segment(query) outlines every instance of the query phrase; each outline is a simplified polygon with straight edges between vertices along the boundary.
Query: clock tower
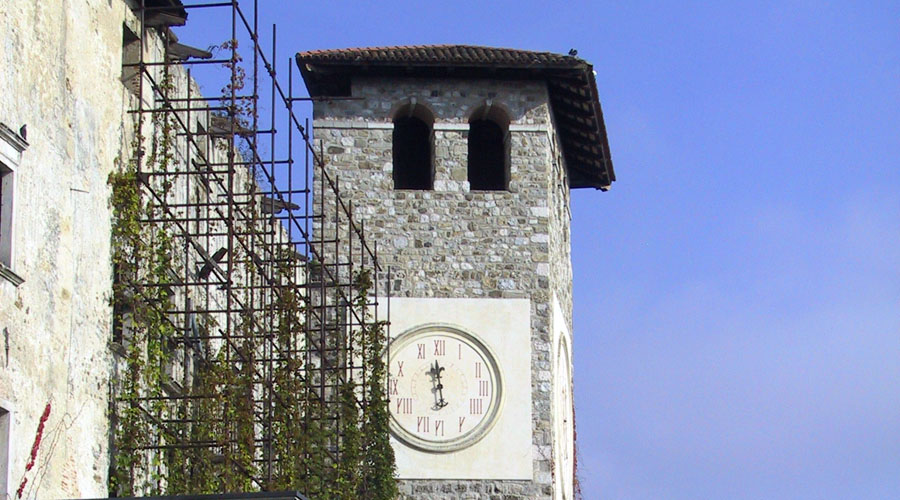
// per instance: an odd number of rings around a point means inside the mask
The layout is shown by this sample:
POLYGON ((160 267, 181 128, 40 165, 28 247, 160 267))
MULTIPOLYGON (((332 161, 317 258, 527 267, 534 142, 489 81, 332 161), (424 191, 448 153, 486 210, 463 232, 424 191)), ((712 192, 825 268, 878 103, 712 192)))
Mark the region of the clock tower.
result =
MULTIPOLYGON (((377 243, 383 283, 390 282, 390 345, 388 351, 391 430, 403 498, 518 499, 573 499, 574 415, 572 392, 572 286, 569 191, 576 188, 607 189, 614 177, 592 65, 576 57, 541 52, 468 46, 404 46, 304 52, 296 58, 314 105, 314 139, 321 144, 325 170, 377 243)), ((323 219, 315 228, 325 237, 340 229, 341 221, 323 219)), ((315 189, 316 204, 334 202, 329 190, 315 189)), ((317 172, 316 187, 324 180, 317 172)))

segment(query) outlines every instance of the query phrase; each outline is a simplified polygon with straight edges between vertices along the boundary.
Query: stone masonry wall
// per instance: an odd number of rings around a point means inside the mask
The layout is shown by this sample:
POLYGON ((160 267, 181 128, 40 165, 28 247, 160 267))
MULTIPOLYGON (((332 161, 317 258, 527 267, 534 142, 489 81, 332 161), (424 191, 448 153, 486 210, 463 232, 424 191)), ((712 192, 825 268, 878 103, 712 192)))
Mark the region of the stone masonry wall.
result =
MULTIPOLYGON (((572 346, 572 292, 573 280, 571 260, 569 193, 568 182, 564 160, 555 140, 554 142, 553 161, 553 173, 551 181, 550 246, 550 272, 553 291, 565 323, 561 329, 558 324, 553 326, 555 332, 569 332, 570 337, 566 339, 566 346, 572 346)), ((560 433, 553 436, 560 441, 556 447, 551 447, 554 465, 554 499, 571 498, 574 484, 574 477, 564 466, 566 460, 556 455, 569 446, 569 440, 574 438, 571 425, 563 425, 562 419, 568 418, 566 414, 569 409, 553 406, 551 413, 554 419, 554 426, 560 433)), ((570 376, 572 372, 571 353, 565 357, 569 360, 569 371, 561 373, 557 370, 560 345, 560 339, 555 339, 550 351, 552 356, 549 361, 552 373, 552 387, 554 391, 560 391, 563 385, 568 386, 568 395, 573 393, 572 381, 570 376)), ((554 402, 559 403, 561 398, 553 397, 554 402)))
MULTIPOLYGON (((550 332, 551 302, 554 291, 570 318, 571 276, 568 247, 568 206, 568 189, 553 147, 554 138, 546 88, 542 82, 513 82, 406 79, 360 79, 352 81, 353 96, 364 99, 316 103, 314 128, 316 140, 321 141, 328 173, 338 179, 342 196, 353 202, 353 212, 379 244, 380 265, 392 268, 391 295, 409 297, 461 297, 474 298, 527 297, 531 299, 533 481, 451 481, 429 480, 403 481, 401 488, 404 498, 431 499, 518 499, 549 498, 552 493, 551 336, 550 332), (511 159, 509 192, 471 191, 466 180, 468 115, 487 100, 504 108, 510 116, 511 159), (394 190, 392 181, 391 112, 412 97, 434 113, 434 191, 394 190)), ((325 221, 324 236, 333 233, 336 221, 325 221)))

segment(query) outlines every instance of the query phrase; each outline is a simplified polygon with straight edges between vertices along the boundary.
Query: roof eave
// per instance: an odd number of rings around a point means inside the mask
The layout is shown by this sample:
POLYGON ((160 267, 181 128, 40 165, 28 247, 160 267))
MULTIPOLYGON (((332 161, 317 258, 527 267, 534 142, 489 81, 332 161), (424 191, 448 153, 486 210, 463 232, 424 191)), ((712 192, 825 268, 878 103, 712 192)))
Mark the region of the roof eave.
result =
MULTIPOLYGON (((355 75, 368 74, 380 76, 396 75, 412 77, 421 76, 436 77, 472 77, 484 72, 486 77, 522 78, 540 80, 563 79, 588 88, 591 113, 593 120, 592 133, 598 142, 591 141, 594 147, 599 146, 600 154, 598 159, 586 165, 577 165, 582 162, 571 159, 572 154, 567 154, 566 145, 562 145, 570 175, 570 189, 591 188, 607 191, 616 179, 611 158, 607 134, 592 65, 580 59, 572 58, 564 64, 524 64, 458 63, 435 61, 415 61, 407 62, 367 60, 362 58, 350 60, 332 60, 298 52, 295 59, 311 97, 322 97, 327 92, 340 88, 338 96, 350 92, 349 78, 355 75), (440 70, 437 76, 435 70, 440 70)), ((555 117, 559 111, 553 108, 555 117)), ((575 134, 575 131, 560 131, 575 134)))

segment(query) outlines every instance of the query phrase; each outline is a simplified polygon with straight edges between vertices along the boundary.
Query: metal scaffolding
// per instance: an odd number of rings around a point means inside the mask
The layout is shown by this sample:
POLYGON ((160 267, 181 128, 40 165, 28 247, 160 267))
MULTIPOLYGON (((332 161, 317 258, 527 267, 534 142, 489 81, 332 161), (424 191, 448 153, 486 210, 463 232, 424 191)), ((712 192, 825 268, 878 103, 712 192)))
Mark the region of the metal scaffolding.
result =
POLYGON ((287 85, 277 79, 274 25, 268 52, 259 43, 257 3, 247 12, 235 1, 183 5, 179 2, 142 0, 134 11, 139 23, 137 58, 122 64, 133 90, 130 158, 141 206, 139 235, 146 240, 127 246, 116 266, 115 343, 119 352, 119 382, 113 387, 114 428, 135 419, 146 434, 116 441, 113 465, 121 493, 140 494, 204 493, 193 487, 176 486, 176 478, 190 478, 181 484, 197 484, 200 466, 244 478, 218 487, 246 491, 265 491, 277 488, 324 492, 321 483, 347 452, 348 433, 366 418, 346 418, 347 388, 360 415, 364 415, 374 393, 369 361, 383 352, 385 336, 365 337, 387 318, 378 318, 379 274, 376 243, 367 239, 363 224, 354 220, 352 206, 341 199, 337 179, 328 176, 307 124, 293 109, 305 99, 294 95, 293 62, 287 58, 287 85), (188 12, 222 8, 230 12, 231 37, 216 55, 179 44, 168 26, 183 24, 188 12), (190 73, 196 64, 220 68, 228 81, 219 95, 201 95, 190 73), (159 372, 136 381, 128 391, 128 350, 159 372), (141 331, 138 316, 161 310, 163 327, 141 331), (278 443, 287 432, 302 443, 290 449, 278 443), (161 346, 163 354, 134 353, 149 343, 161 346), (251 43, 238 47, 238 37, 251 43), (267 104, 259 94, 267 89, 267 104), (146 244, 148 252, 133 249, 146 244))

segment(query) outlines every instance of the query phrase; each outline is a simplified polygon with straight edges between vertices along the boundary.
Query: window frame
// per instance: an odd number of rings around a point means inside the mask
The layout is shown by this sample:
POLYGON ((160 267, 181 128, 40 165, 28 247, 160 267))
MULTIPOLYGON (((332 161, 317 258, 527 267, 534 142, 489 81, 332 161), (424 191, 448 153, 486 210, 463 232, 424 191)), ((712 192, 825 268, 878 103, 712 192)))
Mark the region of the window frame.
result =
POLYGON ((16 287, 25 281, 14 272, 15 264, 15 237, 16 233, 15 222, 16 218, 18 169, 22 154, 28 146, 27 141, 0 121, 0 277, 11 283, 16 287))
POLYGON ((12 498, 14 491, 12 472, 12 468, 14 444, 14 406, 7 401, 0 399, 0 498, 12 498))
POLYGON ((121 69, 120 80, 123 84, 133 95, 138 96, 140 90, 141 68, 131 65, 140 63, 142 59, 141 55, 143 50, 143 46, 140 35, 130 28, 127 23, 123 23, 122 48, 122 54, 121 59, 122 65, 121 69))

